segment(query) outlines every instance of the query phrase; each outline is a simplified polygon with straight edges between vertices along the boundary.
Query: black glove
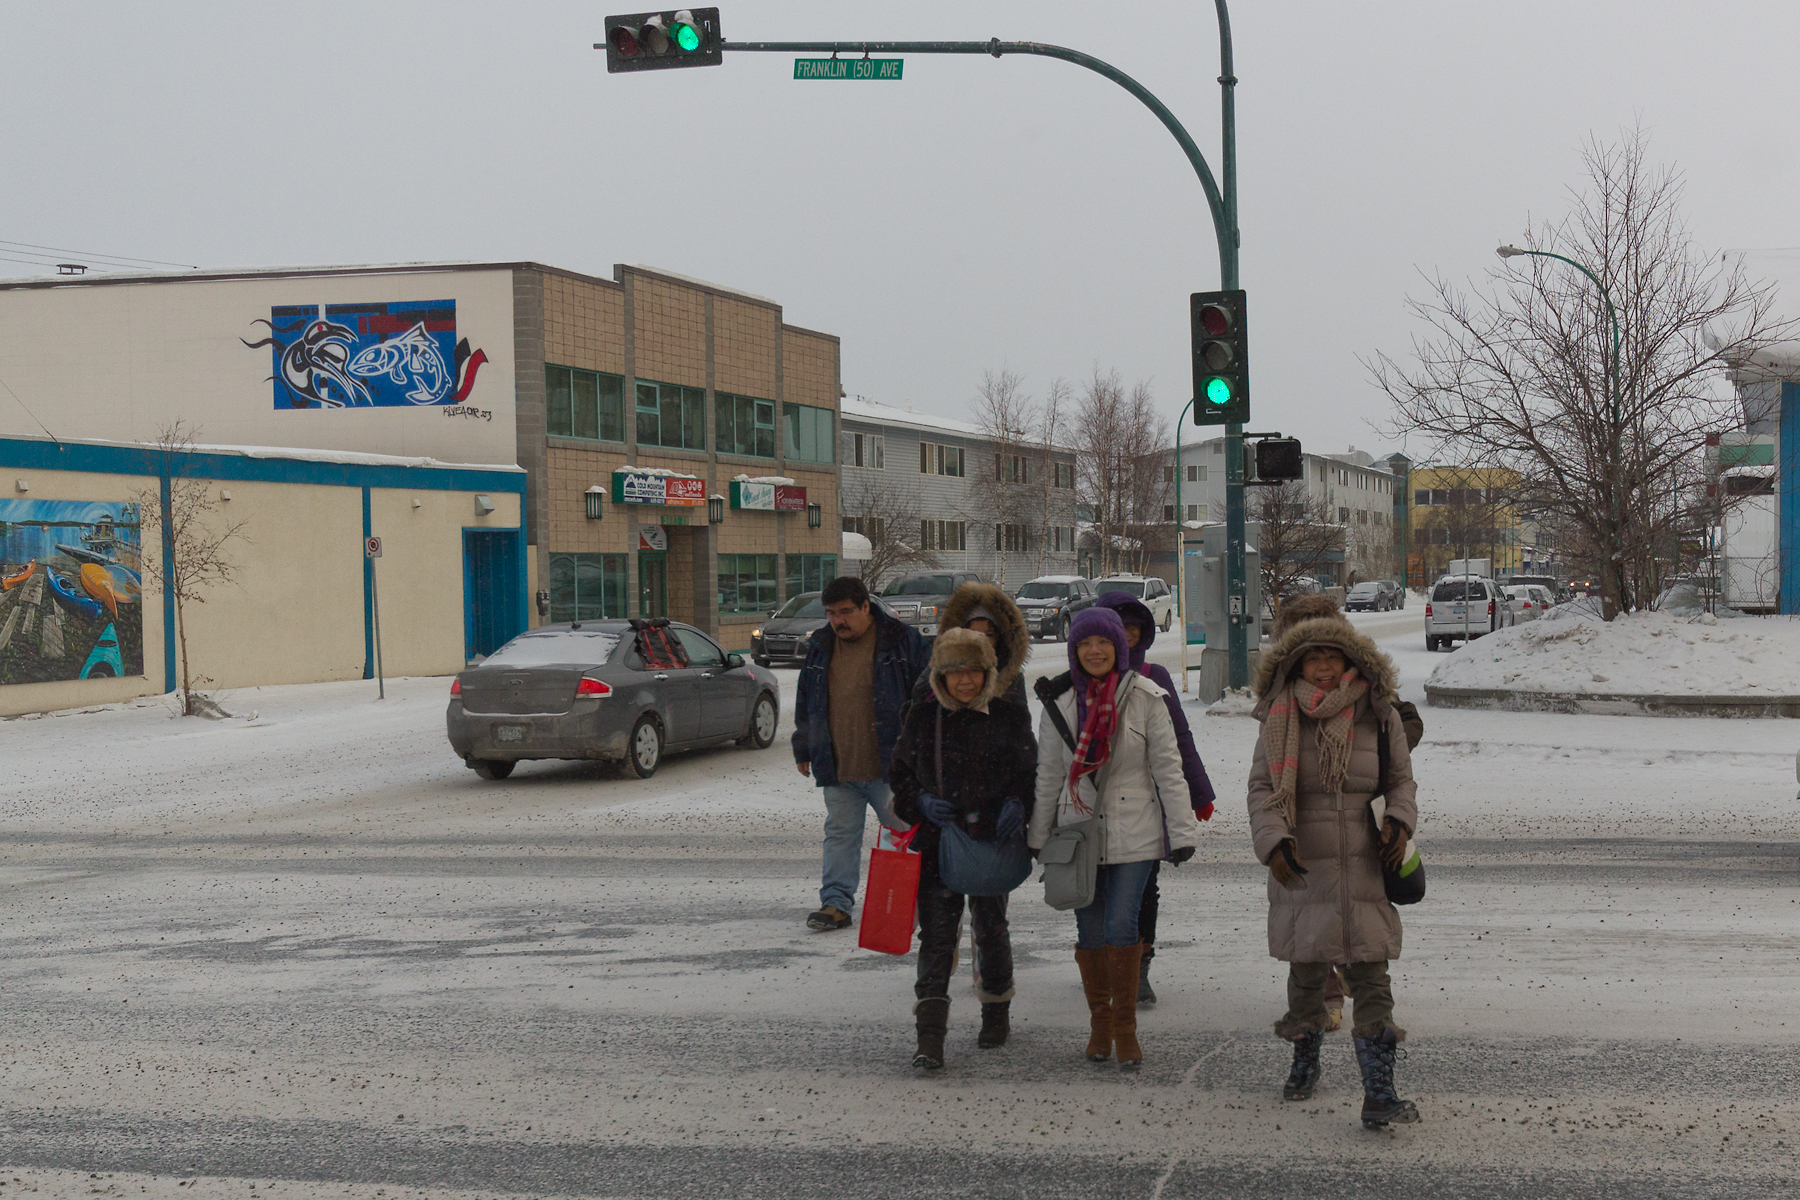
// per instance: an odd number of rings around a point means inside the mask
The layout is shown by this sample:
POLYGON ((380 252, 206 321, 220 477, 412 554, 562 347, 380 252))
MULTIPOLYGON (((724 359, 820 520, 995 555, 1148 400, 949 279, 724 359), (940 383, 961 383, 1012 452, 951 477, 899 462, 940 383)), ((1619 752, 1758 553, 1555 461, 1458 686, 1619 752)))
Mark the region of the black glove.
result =
POLYGON ((997 841, 1016 841, 1023 833, 1025 825, 1025 811, 1022 803, 1017 797, 1011 797, 1005 801, 996 820, 995 828, 997 841))
POLYGON ((1189 846, 1176 849, 1169 855, 1168 861, 1175 866, 1179 866, 1193 858, 1196 851, 1195 847, 1189 846))

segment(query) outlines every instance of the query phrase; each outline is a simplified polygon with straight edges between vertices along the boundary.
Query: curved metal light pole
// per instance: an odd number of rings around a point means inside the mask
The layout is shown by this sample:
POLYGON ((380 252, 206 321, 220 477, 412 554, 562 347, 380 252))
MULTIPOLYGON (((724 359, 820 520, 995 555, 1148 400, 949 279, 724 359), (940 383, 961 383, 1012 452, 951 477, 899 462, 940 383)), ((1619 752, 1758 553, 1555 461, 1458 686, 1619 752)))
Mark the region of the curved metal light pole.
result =
MULTIPOLYGON (((1592 282, 1599 292, 1610 318, 1613 342, 1609 394, 1609 406, 1612 460, 1615 472, 1622 471, 1621 422, 1619 392, 1622 372, 1620 328, 1615 306, 1606 285, 1587 267, 1575 259, 1552 252, 1525 249, 1503 244, 1495 250, 1503 260, 1518 256, 1542 257, 1557 260, 1578 270, 1592 282)), ((1617 601, 1622 609, 1625 596, 1622 542, 1622 480, 1615 480, 1613 488, 1613 512, 1612 565, 1617 601)))

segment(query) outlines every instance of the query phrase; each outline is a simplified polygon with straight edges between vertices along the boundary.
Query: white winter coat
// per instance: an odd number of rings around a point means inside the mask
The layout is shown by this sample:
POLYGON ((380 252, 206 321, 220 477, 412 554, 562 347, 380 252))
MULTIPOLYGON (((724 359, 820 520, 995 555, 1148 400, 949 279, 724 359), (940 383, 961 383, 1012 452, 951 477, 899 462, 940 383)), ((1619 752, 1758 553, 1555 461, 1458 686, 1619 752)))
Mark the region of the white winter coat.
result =
MULTIPOLYGON (((1199 826, 1190 804, 1177 740, 1162 688, 1137 673, 1126 672, 1115 695, 1120 718, 1108 761, 1095 773, 1082 777, 1082 797, 1105 824, 1100 863, 1111 864, 1163 859, 1176 848, 1197 846, 1199 826), (1103 791, 1096 791, 1096 776, 1103 791)), ((1086 819, 1070 802, 1068 780, 1073 754, 1047 713, 1040 719, 1036 801, 1028 829, 1027 844, 1034 850, 1045 846, 1054 823, 1067 824, 1086 819)), ((1072 734, 1079 740, 1074 690, 1059 697, 1057 704, 1072 734)))

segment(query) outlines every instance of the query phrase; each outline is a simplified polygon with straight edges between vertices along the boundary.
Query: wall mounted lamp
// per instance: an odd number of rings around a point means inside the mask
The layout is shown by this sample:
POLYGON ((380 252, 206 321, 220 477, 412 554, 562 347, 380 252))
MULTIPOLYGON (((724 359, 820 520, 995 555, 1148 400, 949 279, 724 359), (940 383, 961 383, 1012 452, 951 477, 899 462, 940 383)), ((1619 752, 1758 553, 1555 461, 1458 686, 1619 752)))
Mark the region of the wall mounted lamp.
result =
POLYGON ((584 492, 586 518, 593 520, 600 520, 603 516, 603 504, 606 490, 595 484, 584 492))
POLYGON ((822 524, 822 505, 815 502, 807 505, 806 513, 808 527, 814 529, 820 528, 822 524))

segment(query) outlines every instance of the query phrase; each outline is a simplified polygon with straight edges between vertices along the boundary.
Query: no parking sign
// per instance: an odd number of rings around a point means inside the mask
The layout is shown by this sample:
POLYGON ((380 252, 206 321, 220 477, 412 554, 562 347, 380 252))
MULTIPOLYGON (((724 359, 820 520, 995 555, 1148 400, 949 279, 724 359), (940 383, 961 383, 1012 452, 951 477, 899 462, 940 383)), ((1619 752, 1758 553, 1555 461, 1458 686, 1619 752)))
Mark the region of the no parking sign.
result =
POLYGON ((380 536, 370 536, 365 539, 365 556, 371 559, 380 558, 382 554, 382 542, 380 536))

